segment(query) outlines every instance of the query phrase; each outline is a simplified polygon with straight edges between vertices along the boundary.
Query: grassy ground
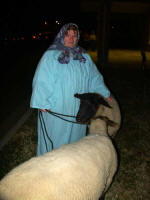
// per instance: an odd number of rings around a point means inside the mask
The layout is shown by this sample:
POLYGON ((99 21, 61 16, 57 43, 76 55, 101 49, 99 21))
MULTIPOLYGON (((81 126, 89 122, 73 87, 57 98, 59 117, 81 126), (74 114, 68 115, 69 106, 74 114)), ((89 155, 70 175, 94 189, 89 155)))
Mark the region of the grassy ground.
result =
POLYGON ((109 191, 108 191, 106 200, 114 200, 112 199, 121 200, 146 200, 150 199, 150 144, 149 146, 150 138, 150 125, 149 121, 150 107, 149 102, 150 104, 150 85, 148 80, 149 74, 147 70, 145 79, 142 75, 142 72, 139 70, 120 70, 116 68, 108 73, 105 78, 108 78, 110 85, 112 85, 113 92, 116 94, 121 106, 122 117, 123 117, 121 129, 117 134, 115 138, 115 143, 118 151, 119 159, 119 164, 118 171, 116 175, 113 183, 109 191), (143 80, 145 80, 145 84, 144 85, 143 80))
MULTIPOLYGON (((122 65, 115 63, 111 63, 111 67, 103 71, 104 76, 107 84, 120 103, 122 118, 122 125, 114 140, 118 154, 119 165, 118 166, 118 171, 111 186, 106 195, 106 200, 150 200, 150 122, 149 118, 150 114, 150 83, 149 81, 150 73, 147 68, 145 75, 140 69, 140 65, 138 69, 137 69, 129 64, 126 63, 126 68, 122 65)), ((1 165, 0 172, 0 179, 15 166, 35 155, 37 139, 36 132, 36 113, 34 112, 30 118, 26 122, 16 133, 9 142, 0 152, 0 161, 1 165)))

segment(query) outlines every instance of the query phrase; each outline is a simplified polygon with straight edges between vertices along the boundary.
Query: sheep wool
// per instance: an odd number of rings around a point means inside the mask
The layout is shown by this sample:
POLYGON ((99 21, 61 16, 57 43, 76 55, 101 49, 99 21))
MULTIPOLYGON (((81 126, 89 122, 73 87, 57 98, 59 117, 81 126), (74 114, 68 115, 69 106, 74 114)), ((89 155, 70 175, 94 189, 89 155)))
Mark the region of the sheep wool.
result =
POLYGON ((65 145, 58 149, 47 153, 43 155, 38 157, 34 157, 15 168, 6 175, 0 182, 0 200, 98 200, 101 195, 107 190, 112 180, 117 168, 117 155, 114 147, 110 139, 107 135, 107 126, 105 121, 101 119, 96 119, 91 122, 89 135, 85 137, 79 141, 71 144, 65 145))

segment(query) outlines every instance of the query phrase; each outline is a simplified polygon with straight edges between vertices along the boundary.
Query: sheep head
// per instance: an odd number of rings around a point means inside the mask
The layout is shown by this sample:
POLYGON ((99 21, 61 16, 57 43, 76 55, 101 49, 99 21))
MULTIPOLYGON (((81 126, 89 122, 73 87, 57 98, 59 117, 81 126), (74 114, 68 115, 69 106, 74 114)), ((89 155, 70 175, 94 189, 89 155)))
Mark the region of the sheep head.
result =
POLYGON ((97 111, 101 105, 111 108, 111 107, 108 103, 100 94, 94 93, 84 93, 82 94, 76 94, 74 95, 75 97, 80 99, 80 105, 79 110, 76 117, 77 122, 84 123, 85 123, 89 122, 91 118, 95 116, 97 111))

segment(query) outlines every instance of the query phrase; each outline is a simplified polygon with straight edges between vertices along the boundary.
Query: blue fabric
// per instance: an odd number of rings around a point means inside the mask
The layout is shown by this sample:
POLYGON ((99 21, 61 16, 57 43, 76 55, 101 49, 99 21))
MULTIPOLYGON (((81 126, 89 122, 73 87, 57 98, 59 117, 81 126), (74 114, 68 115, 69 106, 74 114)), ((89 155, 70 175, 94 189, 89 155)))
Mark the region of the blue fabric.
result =
MULTIPOLYGON (((111 95, 103 80, 103 76, 100 74, 95 65, 92 61, 89 55, 85 53, 84 56, 86 58, 86 62, 80 62, 71 58, 68 64, 62 64, 58 62, 58 58, 61 52, 57 50, 51 50, 44 53, 38 65, 34 76, 33 83, 33 89, 30 104, 31 108, 44 109, 49 109, 52 111, 64 114, 72 115, 76 115, 79 108, 80 100, 74 97, 74 93, 78 93, 95 92, 100 93, 102 96, 107 97, 111 95)), ((38 140, 37 155, 40 155, 48 151, 52 151, 52 145, 50 139, 52 140, 55 149, 65 144, 71 143, 80 139, 85 136, 86 132, 86 125, 80 125, 64 121, 47 113, 42 113, 47 131, 47 135, 42 128, 39 116, 38 119, 38 140), (48 150, 46 147, 47 144, 48 150)))
MULTIPOLYGON (((67 30, 70 25, 74 25, 78 30, 78 26, 76 24, 70 23, 69 24, 65 24, 61 29, 59 33, 57 35, 55 39, 53 44, 47 49, 50 50, 60 50, 61 53, 60 54, 58 58, 58 60, 61 64, 65 64, 69 63, 70 59, 71 55, 72 56, 74 60, 79 60, 81 62, 86 62, 86 60, 83 56, 82 53, 85 53, 85 50, 76 44, 76 46, 72 48, 64 46, 64 40, 65 34, 67 30)), ((78 33, 78 40, 79 42, 80 35, 79 30, 78 33)))
MULTIPOLYGON (((45 109, 49 109, 55 112, 71 115, 76 115, 78 111, 80 100, 74 97, 74 93, 97 92, 106 97, 110 96, 110 93, 107 87, 105 86, 102 75, 99 73, 95 65, 88 54, 84 54, 86 59, 86 63, 80 62, 71 58, 69 64, 62 64, 58 62, 58 58, 60 53, 58 50, 46 51, 42 57, 38 65, 34 76, 33 83, 33 89, 30 104, 31 108, 45 109)), ((48 137, 46 133, 42 128, 40 119, 38 116, 38 140, 37 155, 40 155, 48 151, 52 151, 52 145, 50 139, 52 140, 55 149, 65 144, 71 143, 80 139, 85 136, 86 132, 86 126, 66 122, 58 118, 53 116, 46 112, 42 114, 47 131, 48 137), (46 147, 47 144, 48 150, 46 147)), ((72 118, 69 119, 72 120, 72 118)))

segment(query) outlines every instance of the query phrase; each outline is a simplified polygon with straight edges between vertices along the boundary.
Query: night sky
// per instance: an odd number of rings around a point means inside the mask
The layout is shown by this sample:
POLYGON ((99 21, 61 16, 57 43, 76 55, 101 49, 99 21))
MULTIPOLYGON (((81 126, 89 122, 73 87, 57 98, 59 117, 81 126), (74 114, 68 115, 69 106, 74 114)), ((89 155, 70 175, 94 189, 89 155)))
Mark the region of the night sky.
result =
POLYGON ((9 0, 5 1, 4 0, 3 6, 0 7, 0 17, 1 33, 5 32, 6 34, 8 31, 20 33, 24 32, 26 33, 38 30, 41 25, 46 21, 53 25, 54 21, 58 20, 63 24, 66 22, 77 22, 78 18, 79 8, 78 0, 73 6, 73 2, 63 1, 64 2, 48 1, 43 0, 41 1, 37 0, 17 1, 18 0, 12 1, 7 1, 9 0))
MULTIPOLYGON (((80 0, 74 1, 59 1, 61 2, 55 0, 51 1, 43 0, 31 0, 21 1, 17 0, 11 1, 5 0, 0 8, 0 39, 6 37, 18 35, 30 36, 34 33, 39 32, 46 21, 49 25, 49 29, 52 29, 56 25, 55 22, 57 19, 60 23, 58 31, 62 25, 69 22, 73 22, 78 24, 80 29, 85 27, 91 29, 95 28, 97 26, 96 19, 96 12, 94 15, 93 13, 85 14, 81 13, 80 8, 80 0)), ((111 20, 112 25, 117 24, 115 31, 113 29, 113 33, 118 39, 118 32, 121 32, 121 35, 128 32, 131 35, 129 31, 131 29, 129 25, 133 17, 125 15, 125 19, 123 14, 113 14, 111 20)), ((144 0, 141 2, 150 2, 150 0, 144 0)), ((136 33, 141 31, 136 30, 136 33)), ((117 0, 122 2, 123 0, 117 0)), ((141 18, 139 16, 135 18, 141 18)), ((137 43, 136 39, 134 43, 137 43)), ((131 24, 136 24, 135 22, 131 24)), ((138 26, 136 25, 136 29, 138 26)), ((130 39, 133 40, 133 38, 130 39)))

